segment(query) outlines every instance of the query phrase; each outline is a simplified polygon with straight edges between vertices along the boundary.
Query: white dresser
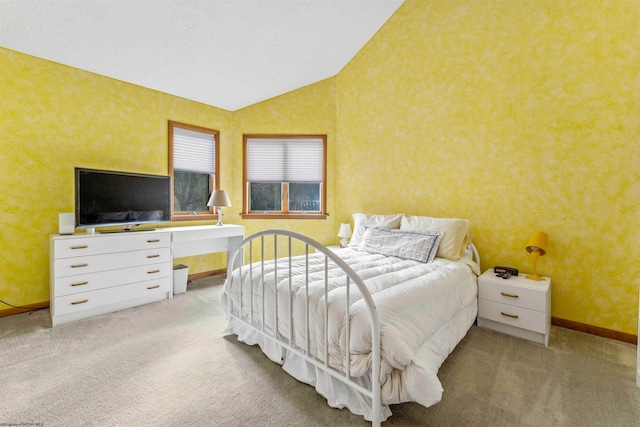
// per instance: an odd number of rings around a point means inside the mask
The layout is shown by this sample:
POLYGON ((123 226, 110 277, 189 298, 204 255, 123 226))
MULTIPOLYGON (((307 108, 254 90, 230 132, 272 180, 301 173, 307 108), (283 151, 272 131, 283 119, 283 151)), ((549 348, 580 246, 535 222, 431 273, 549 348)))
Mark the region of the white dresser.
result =
POLYGON ((53 326, 80 319, 165 299, 171 297, 172 275, 171 232, 156 231, 108 234, 54 235, 50 237, 50 312, 53 326))
POLYGON ((545 277, 543 281, 537 281, 526 279, 523 274, 505 279, 496 276, 492 269, 484 272, 478 279, 478 326, 489 328, 543 344, 548 346, 551 322, 551 304, 550 287, 551 279, 545 277))

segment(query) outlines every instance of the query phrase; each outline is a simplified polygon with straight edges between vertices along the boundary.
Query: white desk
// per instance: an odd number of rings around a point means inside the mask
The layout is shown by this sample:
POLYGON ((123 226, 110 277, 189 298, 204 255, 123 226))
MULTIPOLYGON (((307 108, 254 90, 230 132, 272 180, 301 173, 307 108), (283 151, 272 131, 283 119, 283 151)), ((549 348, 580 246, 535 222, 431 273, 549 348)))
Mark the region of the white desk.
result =
MULTIPOLYGON (((229 260, 232 252, 244 239, 244 226, 225 224, 221 226, 213 225, 159 228, 158 231, 167 231, 171 233, 171 253, 172 259, 177 258, 223 252, 227 252, 227 260, 229 260)), ((242 263, 242 256, 237 259, 238 266, 242 263)))
POLYGON ((172 251, 174 258, 207 254, 212 253, 227 252, 229 256, 244 238, 244 226, 225 224, 221 226, 214 225, 159 228, 158 231, 170 231, 172 236, 171 243, 172 251))

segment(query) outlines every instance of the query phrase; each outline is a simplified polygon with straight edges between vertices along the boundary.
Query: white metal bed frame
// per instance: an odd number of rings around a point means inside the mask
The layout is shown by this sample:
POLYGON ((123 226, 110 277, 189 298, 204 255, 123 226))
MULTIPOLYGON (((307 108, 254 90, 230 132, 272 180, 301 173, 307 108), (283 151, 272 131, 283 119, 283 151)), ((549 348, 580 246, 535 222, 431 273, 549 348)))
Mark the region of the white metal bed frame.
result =
MULTIPOLYGON (((235 318, 262 335, 267 339, 272 340, 316 367, 371 399, 372 405, 371 410, 372 426, 380 426, 382 415, 381 410, 380 367, 381 363, 380 352, 380 324, 374 301, 363 281, 351 267, 332 251, 316 241, 299 233, 286 230, 266 230, 245 238, 233 251, 228 261, 228 287, 233 286, 234 277, 232 273, 234 265, 238 266, 236 258, 244 253, 245 246, 249 245, 249 262, 250 282, 252 278, 253 264, 260 263, 264 271, 265 236, 273 236, 273 253, 276 282, 278 269, 278 236, 287 237, 288 245, 288 268, 291 269, 292 241, 296 240, 304 243, 304 254, 308 266, 309 247, 325 255, 324 278, 326 300, 328 293, 328 265, 330 260, 341 268, 347 276, 345 303, 348 311, 350 304, 350 290, 353 283, 358 288, 367 307, 371 320, 372 346, 371 388, 367 389, 352 379, 349 370, 349 363, 346 364, 346 372, 342 372, 330 367, 328 363, 328 312, 329 304, 325 304, 325 321, 323 334, 324 340, 324 360, 320 360, 311 355, 309 349, 309 309, 307 304, 305 319, 305 349, 290 344, 289 340, 277 333, 276 327, 272 334, 265 331, 264 310, 259 326, 255 326, 252 309, 248 319, 242 316, 240 309, 234 311, 229 297, 228 300, 228 316, 235 318), (253 241, 260 238, 260 261, 253 262, 253 241)), ((347 360, 351 359, 349 316, 346 316, 346 326, 347 360)), ((289 336, 293 337, 292 300, 289 304, 289 336)), ((276 306, 274 324, 278 325, 278 298, 274 298, 276 306)), ((307 270, 306 277, 306 296, 308 300, 309 279, 307 270)), ((291 296, 291 274, 289 274, 289 293, 291 296)), ((265 292, 262 292, 262 306, 264 306, 265 292)), ((240 286, 240 301, 242 301, 242 286, 240 286)), ((240 264, 240 278, 244 266, 240 264)), ((253 307, 253 292, 251 297, 251 307, 253 307)))
MULTIPOLYGON (((239 321, 260 334, 267 340, 273 341, 354 390, 371 399, 370 417, 373 426, 380 426, 382 421, 381 385, 380 380, 381 359, 380 338, 380 323, 375 303, 363 281, 351 267, 331 250, 313 239, 293 231, 272 229, 256 233, 244 239, 233 251, 228 259, 227 276, 229 289, 234 285, 234 267, 239 270, 240 281, 242 281, 242 269, 249 267, 249 281, 253 284, 253 268, 255 264, 261 265, 261 270, 264 274, 265 236, 273 236, 273 257, 274 267, 275 283, 277 283, 278 271, 278 251, 278 237, 284 237, 288 243, 288 261, 284 267, 289 269, 289 337, 293 337, 293 313, 291 264, 292 252, 292 241, 304 242, 304 254, 306 258, 305 299, 308 303, 309 281, 308 267, 310 247, 324 255, 324 296, 326 301, 328 293, 328 270, 329 260, 341 268, 347 276, 345 302, 348 314, 350 303, 350 291, 352 284, 358 288, 367 307, 371 321, 372 352, 371 384, 370 388, 364 387, 350 376, 350 364, 346 363, 345 373, 329 366, 328 343, 328 314, 329 304, 324 304, 324 331, 320 332, 324 339, 323 361, 311 355, 309 347, 309 305, 306 303, 305 326, 305 349, 291 344, 287 338, 278 333, 278 326, 272 331, 265 331, 265 296, 266 292, 262 292, 261 311, 261 319, 254 319, 253 309, 254 305, 253 291, 250 296, 250 314, 243 316, 242 307, 234 307, 230 295, 227 300, 228 316, 239 321), (254 254, 253 241, 260 240, 260 255, 258 261, 253 261, 254 254), (249 253, 248 264, 242 264, 247 245, 249 253)), ((347 360, 351 360, 350 331, 350 318, 346 315, 346 350, 347 360)), ((278 299, 277 292, 274 301, 274 325, 278 325, 278 299)), ((473 253, 473 258, 479 262, 479 256, 474 246, 469 244, 473 253)), ((239 301, 243 301, 242 290, 242 283, 240 283, 239 301)), ((260 286, 264 286, 264 281, 261 277, 260 286)))

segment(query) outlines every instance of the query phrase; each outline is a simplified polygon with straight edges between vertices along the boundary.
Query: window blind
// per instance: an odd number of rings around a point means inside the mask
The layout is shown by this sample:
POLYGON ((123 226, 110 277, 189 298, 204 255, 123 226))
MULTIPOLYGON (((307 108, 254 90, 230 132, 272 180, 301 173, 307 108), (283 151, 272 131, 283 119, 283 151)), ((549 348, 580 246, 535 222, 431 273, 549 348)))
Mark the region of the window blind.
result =
POLYGON ((177 127, 173 127, 173 150, 174 170, 186 171, 213 174, 215 173, 215 135, 207 133, 190 130, 177 127))
POLYGON ((261 181, 265 182, 322 182, 323 176, 323 141, 319 139, 249 139, 247 141, 247 180, 255 182, 261 181))

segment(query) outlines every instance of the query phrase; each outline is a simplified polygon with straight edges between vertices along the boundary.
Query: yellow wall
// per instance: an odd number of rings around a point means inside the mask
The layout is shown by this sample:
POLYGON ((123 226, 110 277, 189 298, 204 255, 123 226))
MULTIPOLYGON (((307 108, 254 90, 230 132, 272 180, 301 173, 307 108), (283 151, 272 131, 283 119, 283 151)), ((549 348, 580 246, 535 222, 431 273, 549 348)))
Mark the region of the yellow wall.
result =
MULTIPOLYGON (((220 130, 221 188, 229 189, 233 206, 224 211, 224 222, 246 225, 248 233, 267 228, 286 228, 309 234, 327 244, 337 243, 333 214, 335 210, 335 181, 333 168, 335 147, 335 79, 328 79, 234 113, 12 51, 0 48, 0 118, 2 137, 0 141, 0 160, 4 166, 0 179, 1 196, 0 201, 0 249, 5 267, 0 269, 0 299, 15 305, 38 304, 49 300, 48 253, 48 236, 57 232, 58 213, 74 211, 74 166, 163 174, 167 174, 167 121, 171 120, 220 130), (305 220, 243 221, 239 215, 242 204, 242 133, 281 133, 326 134, 328 147, 328 210, 331 216, 326 220, 305 220)), ((175 260, 189 265, 191 274, 225 268, 224 254, 175 260)), ((208 222, 181 222, 170 225, 176 226, 204 224, 208 222)), ((0 310, 9 308, 0 304, 0 310)))
POLYGON ((334 170, 336 147, 336 105, 335 78, 330 78, 269 100, 234 112, 233 117, 234 141, 233 161, 234 169, 238 172, 233 181, 232 202, 233 223, 245 225, 247 235, 269 228, 275 228, 292 230, 309 235, 324 244, 337 244, 339 239, 336 235, 339 225, 335 217, 336 196, 335 185, 337 175, 334 170), (329 215, 326 220, 259 220, 255 219, 243 220, 240 216, 242 206, 243 134, 280 134, 327 134, 327 211, 329 215))
POLYGON ((336 163, 338 214, 342 220, 353 212, 398 212, 436 216, 460 216, 472 220, 472 234, 482 256, 483 268, 504 264, 531 271, 530 257, 524 248, 533 230, 545 231, 551 236, 547 255, 538 260, 538 272, 552 277, 552 316, 632 334, 637 334, 639 258, 640 170, 639 165, 640 97, 640 3, 636 0, 602 1, 588 0, 470 1, 408 0, 337 77, 339 151, 336 163))
MULTIPOLYGON (((0 252, 3 266, 0 270, 0 299, 15 305, 34 304, 49 301, 49 235, 58 232, 58 213, 74 211, 74 166, 164 174, 168 172, 167 120, 173 120, 221 130, 221 186, 230 185, 232 175, 231 152, 230 130, 232 121, 231 112, 143 88, 87 72, 0 48, 0 162, 2 169, 0 176, 0 252)), ((197 271, 208 263, 216 263, 216 259, 197 259, 190 263, 197 271)), ((0 309, 8 308, 0 303, 0 309)))
MULTIPOLYGON (((543 230, 551 236, 547 255, 538 262, 538 272, 552 277, 552 316, 632 334, 637 334, 639 265, 636 247, 640 240, 637 222, 640 212, 640 178, 637 146, 640 134, 639 0, 599 1, 407 0, 382 29, 337 76, 233 113, 9 51, 0 49, 0 160, 5 167, 0 177, 0 248, 6 268, 0 269, 0 299, 26 305, 48 300, 48 235, 57 231, 57 212, 73 211, 73 166, 82 166, 167 173, 166 121, 170 119, 221 130, 221 187, 229 190, 233 206, 225 210, 225 222, 246 225, 248 234, 266 228, 288 228, 307 234, 326 244, 337 244, 336 227, 356 212, 413 214, 468 217, 485 269, 502 263, 530 271, 530 259, 524 247, 532 231, 543 230), (326 133, 328 137, 328 220, 242 220, 242 133, 326 133)), ((223 267, 218 259, 207 264, 189 258, 190 273, 223 267)))

